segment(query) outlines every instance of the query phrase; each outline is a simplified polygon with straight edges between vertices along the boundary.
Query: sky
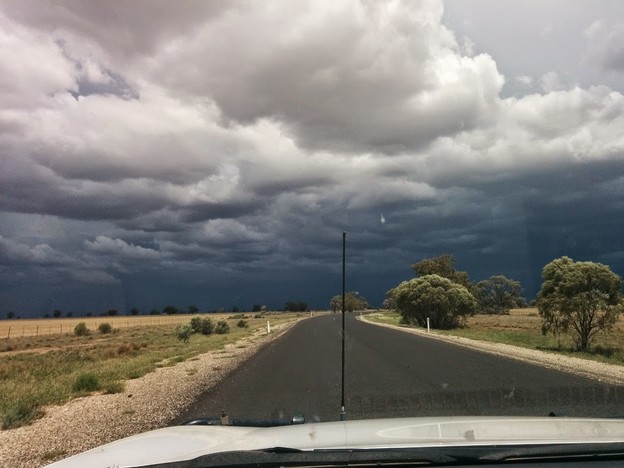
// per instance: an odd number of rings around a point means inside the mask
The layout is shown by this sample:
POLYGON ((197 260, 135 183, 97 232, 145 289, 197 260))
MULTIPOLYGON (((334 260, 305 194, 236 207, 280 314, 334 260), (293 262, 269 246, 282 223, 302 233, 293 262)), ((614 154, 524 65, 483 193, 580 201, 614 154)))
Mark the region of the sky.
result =
POLYGON ((624 274, 624 14, 620 1, 539 0, 393 1, 137 1, 129 2, 4 0, 0 5, 0 314, 41 315, 59 309, 79 314, 118 310, 197 306, 202 310, 247 309, 256 304, 279 310, 286 301, 306 301, 313 308, 327 308, 331 297, 341 290, 342 231, 347 233, 347 287, 380 306, 386 291, 414 275, 411 265, 424 258, 450 252, 474 282, 499 273, 520 281, 529 300, 539 291, 542 266, 561 255, 604 263, 624 274))

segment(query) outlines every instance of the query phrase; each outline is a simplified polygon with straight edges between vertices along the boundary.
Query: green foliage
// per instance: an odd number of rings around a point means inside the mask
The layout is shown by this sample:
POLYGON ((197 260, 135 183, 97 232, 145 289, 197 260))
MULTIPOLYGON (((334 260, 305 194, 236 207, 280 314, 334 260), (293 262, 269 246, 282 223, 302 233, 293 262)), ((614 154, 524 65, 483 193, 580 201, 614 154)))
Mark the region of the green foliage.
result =
POLYGON ((7 315, 7 319, 13 319, 15 317, 15 313, 13 311, 9 311, 8 313, 7 311, 6 317, 7 315))
POLYGON ((177 336, 178 340, 182 341, 187 344, 190 338, 193 333, 193 329, 191 325, 192 324, 186 324, 179 326, 177 329, 177 336))
POLYGON ((157 309, 154 309, 150 310, 149 314, 152 315, 159 315, 160 313, 161 312, 157 309))
POLYGON ((191 314, 195 314, 195 313, 199 312, 199 310, 197 306, 193 305, 189 305, 187 309, 188 313, 191 314))
MULTIPOLYGON (((346 311, 351 312, 358 310, 363 310, 368 307, 368 303, 366 298, 362 296, 355 292, 346 292, 345 295, 345 307, 346 311)), ((338 312, 342 311, 342 295, 335 295, 330 301, 330 309, 334 312, 338 312)))
POLYGON ((53 318, 57 318, 61 317, 62 313, 62 311, 58 309, 55 309, 52 314, 53 318))
POLYGON ((29 423, 34 420, 39 418, 44 414, 38 404, 26 398, 20 398, 12 403, 3 411, 1 427, 4 430, 22 426, 29 423))
POLYGON ((508 314, 511 308, 519 307, 525 304, 525 301, 521 294, 522 290, 520 282, 507 278, 502 275, 493 275, 489 279, 478 282, 474 290, 474 294, 478 302, 479 312, 487 314, 508 314))
POLYGON ((301 301, 290 301, 286 302, 284 307, 284 311, 297 312, 303 312, 308 310, 308 306, 307 302, 301 301))
POLYGON ((98 390, 101 388, 101 385, 98 377, 94 373, 86 372, 78 375, 74 383, 72 388, 74 392, 90 392, 98 390))
POLYGON ((136 307, 134 307, 130 309, 130 314, 133 315, 140 315, 140 309, 136 307))
POLYGON ((396 302, 397 309, 405 323, 415 323, 423 327, 427 325, 427 318, 430 318, 430 327, 444 329, 453 328, 462 325, 465 316, 472 314, 476 310, 477 304, 476 300, 466 287, 451 281, 438 275, 426 275, 402 283, 388 293, 396 302))
POLYGON ((240 319, 236 324, 237 327, 242 328, 248 328, 249 326, 248 322, 246 320, 242 319, 240 319))
POLYGON ((190 324, 193 333, 199 333, 205 335, 209 335, 213 333, 214 329, 214 325, 211 319, 198 317, 193 317, 190 322, 190 324))
POLYGON ((570 258, 565 256, 548 263, 542 270, 543 283, 537 299, 539 313, 543 320, 541 333, 546 334, 570 333, 578 350, 587 350, 592 340, 599 331, 611 329, 622 311, 621 278, 606 265, 592 262, 575 262, 570 258))
POLYGON ((117 316, 118 314, 118 310, 116 309, 110 309, 107 311, 107 315, 110 316, 117 316))
POLYGON ((77 336, 86 336, 90 334, 90 332, 88 328, 85 323, 86 322, 80 322, 75 326, 74 330, 74 334, 77 336))
POLYGON ((470 283, 467 272, 463 271, 457 271, 455 268, 456 261, 453 255, 447 254, 422 260, 412 265, 416 275, 420 277, 430 275, 437 275, 446 278, 455 283, 468 287, 470 283))
POLYGON ((112 382, 108 382, 102 386, 102 389, 105 394, 115 394, 123 392, 125 388, 125 384, 124 382, 116 381, 110 381, 112 382))
POLYGON ((218 321, 214 331, 215 331, 216 334, 226 334, 230 332, 230 328, 229 324, 225 321, 218 321))
POLYGON ((98 329, 99 333, 103 334, 107 334, 112 332, 112 327, 110 323, 105 322, 98 325, 98 329))

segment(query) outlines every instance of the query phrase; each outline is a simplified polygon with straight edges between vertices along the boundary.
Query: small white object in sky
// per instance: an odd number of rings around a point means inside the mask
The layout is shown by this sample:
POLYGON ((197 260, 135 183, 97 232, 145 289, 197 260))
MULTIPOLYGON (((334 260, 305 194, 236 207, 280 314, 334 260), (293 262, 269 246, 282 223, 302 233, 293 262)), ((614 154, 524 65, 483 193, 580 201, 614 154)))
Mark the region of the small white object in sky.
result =
POLYGON ((381 213, 380 218, 380 222, 383 224, 385 224, 386 221, 384 216, 383 213, 381 213))

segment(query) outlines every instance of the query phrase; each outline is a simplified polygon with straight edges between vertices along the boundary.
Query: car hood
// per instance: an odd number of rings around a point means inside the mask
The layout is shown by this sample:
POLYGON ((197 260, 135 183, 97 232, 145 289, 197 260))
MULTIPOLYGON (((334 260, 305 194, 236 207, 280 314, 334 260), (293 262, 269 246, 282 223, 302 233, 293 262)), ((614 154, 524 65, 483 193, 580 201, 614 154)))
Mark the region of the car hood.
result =
POLYGON ((493 445, 624 442, 624 421, 615 419, 538 418, 504 417, 441 417, 437 418, 410 418, 363 420, 306 424, 263 428, 227 426, 175 426, 147 432, 116 441, 49 465, 56 468, 85 467, 128 467, 189 460, 208 454, 220 452, 257 450, 284 447, 303 450, 324 449, 348 449, 493 445))

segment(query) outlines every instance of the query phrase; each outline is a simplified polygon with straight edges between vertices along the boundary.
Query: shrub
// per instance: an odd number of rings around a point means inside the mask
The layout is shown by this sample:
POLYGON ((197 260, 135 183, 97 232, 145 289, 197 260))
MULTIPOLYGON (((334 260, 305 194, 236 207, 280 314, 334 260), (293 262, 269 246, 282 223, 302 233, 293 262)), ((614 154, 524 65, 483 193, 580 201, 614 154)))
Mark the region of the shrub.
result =
POLYGON ((229 324, 225 321, 219 321, 216 326, 214 331, 218 334, 226 334, 230 332, 230 328, 229 324))
POLYGON ((98 325, 98 331, 102 334, 106 334, 111 333, 112 329, 112 327, 110 323, 105 322, 98 325))
POLYGON ((101 386, 99 379, 96 374, 90 373, 80 373, 76 379, 73 385, 73 392, 89 392, 98 390, 101 386))
POLYGON ((109 382, 105 384, 102 388, 105 394, 114 394, 123 392, 125 388, 125 386, 124 382, 114 381, 113 382, 109 382))
POLYGON ((192 328, 191 324, 184 324, 186 325, 182 325, 177 328, 177 338, 187 344, 193 332, 193 328, 192 328))
POLYGON ((248 328, 248 322, 245 320, 242 319, 238 321, 236 325, 240 328, 248 328))
POLYGON ((202 319, 200 328, 199 332, 204 335, 209 335, 213 333, 214 329, 214 325, 212 321, 208 318, 203 318, 205 319, 202 319))
POLYGON ((201 317, 193 317, 190 321, 190 323, 193 333, 198 333, 200 332, 202 319, 201 317))
POLYGON ((90 334, 90 332, 85 323, 86 322, 80 322, 75 326, 74 331, 75 335, 78 336, 86 336, 90 334))
POLYGON ((15 428, 27 424, 43 415, 43 412, 36 403, 21 399, 11 404, 6 408, 2 417, 1 429, 6 429, 15 428))
POLYGON ((214 329, 214 325, 212 321, 208 318, 195 317, 192 318, 190 323, 193 333, 200 333, 204 335, 209 335, 213 333, 214 329))

